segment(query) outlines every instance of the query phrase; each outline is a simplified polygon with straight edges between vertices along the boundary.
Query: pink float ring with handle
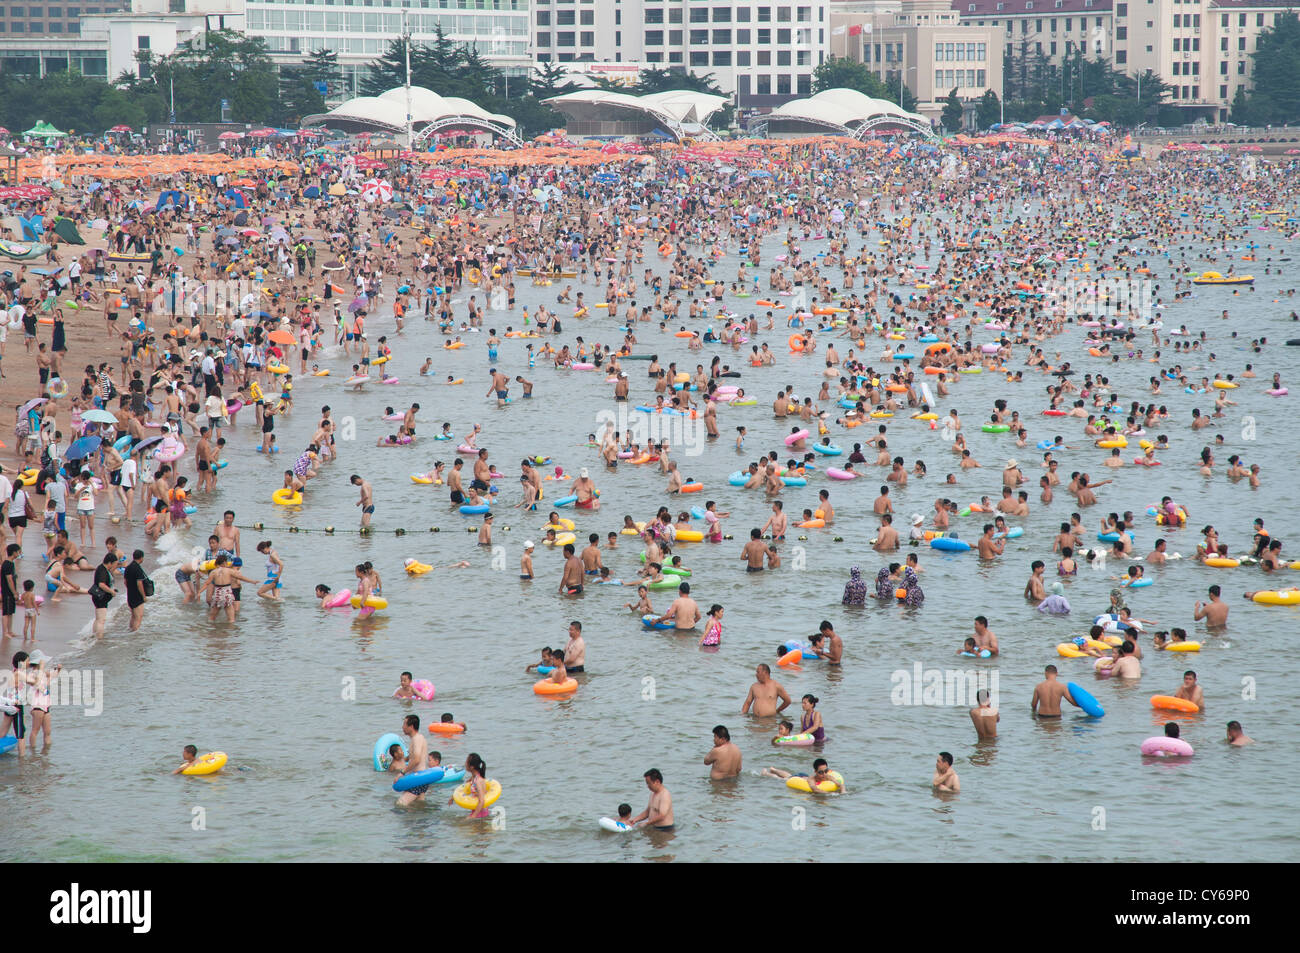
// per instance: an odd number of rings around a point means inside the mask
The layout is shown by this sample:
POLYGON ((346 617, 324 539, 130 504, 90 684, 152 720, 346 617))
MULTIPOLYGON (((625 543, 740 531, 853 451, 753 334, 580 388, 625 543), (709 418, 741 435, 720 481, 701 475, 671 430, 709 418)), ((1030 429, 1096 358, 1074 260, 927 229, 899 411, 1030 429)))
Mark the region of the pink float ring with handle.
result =
POLYGON ((350 589, 346 588, 330 596, 322 603, 325 608, 333 608, 346 607, 350 608, 350 601, 352 594, 350 589))
POLYGON ((787 446, 793 446, 796 442, 807 439, 809 436, 809 431, 805 429, 794 432, 787 436, 784 441, 787 446))

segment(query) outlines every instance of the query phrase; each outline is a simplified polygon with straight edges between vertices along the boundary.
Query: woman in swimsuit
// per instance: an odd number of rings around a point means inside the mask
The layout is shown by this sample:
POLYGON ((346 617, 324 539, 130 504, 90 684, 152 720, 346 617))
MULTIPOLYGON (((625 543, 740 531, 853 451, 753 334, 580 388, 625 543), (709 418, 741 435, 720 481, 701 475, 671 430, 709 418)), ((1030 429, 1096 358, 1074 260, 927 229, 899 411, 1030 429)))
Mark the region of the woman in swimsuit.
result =
POLYGON ((1058 563, 1058 576, 1066 577, 1073 576, 1077 576, 1078 570, 1077 562, 1072 558, 1073 548, 1069 546, 1066 546, 1061 549, 1062 558, 1058 563))
POLYGON ((247 582, 255 585, 256 580, 246 577, 231 567, 229 557, 223 553, 216 557, 216 563, 206 588, 211 590, 209 621, 215 621, 218 612, 224 609, 228 623, 234 623, 237 605, 234 598, 233 587, 237 582, 247 582))
POLYGON ((43 730, 47 747, 51 740, 50 706, 51 702, 50 681, 61 669, 61 665, 56 665, 52 671, 46 671, 43 663, 34 671, 29 670, 28 679, 30 686, 31 723, 29 731, 29 742, 34 750, 37 737, 43 730))
POLYGON ((708 613, 706 631, 698 646, 720 646, 721 641, 722 627, 721 621, 724 609, 720 604, 713 604, 708 613))
POLYGON ((825 739, 825 734, 820 713, 814 708, 819 700, 815 695, 805 694, 802 699, 803 712, 801 716, 800 733, 810 733, 814 736, 814 744, 821 744, 825 739))

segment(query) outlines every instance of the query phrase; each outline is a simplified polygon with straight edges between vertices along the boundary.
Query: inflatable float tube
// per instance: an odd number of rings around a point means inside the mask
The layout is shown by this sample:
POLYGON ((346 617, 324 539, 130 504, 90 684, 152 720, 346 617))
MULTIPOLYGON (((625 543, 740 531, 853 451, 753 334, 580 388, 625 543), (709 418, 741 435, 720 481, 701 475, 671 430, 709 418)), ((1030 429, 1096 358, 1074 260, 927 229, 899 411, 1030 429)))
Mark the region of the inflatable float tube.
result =
POLYGON ((464 515, 473 515, 486 514, 490 512, 490 506, 486 504, 471 505, 467 504, 459 507, 459 512, 464 515))
POLYGON ((842 454, 842 449, 838 446, 827 444, 815 444, 812 449, 817 453, 830 456, 837 456, 842 454))
POLYGON ((676 542, 702 542, 704 538, 702 531, 692 530, 678 530, 676 533, 676 542))
POLYGON ((570 505, 576 502, 578 498, 576 494, 571 494, 554 501, 552 505, 556 507, 562 507, 570 505))
POLYGON ((1151 697, 1150 702, 1153 708, 1188 713, 1199 713, 1199 707, 1188 700, 1172 696, 1156 695, 1151 697))
MULTIPOLYGON (((473 796, 471 783, 465 782, 454 790, 452 797, 455 804, 460 807, 473 811, 477 806, 477 799, 473 796)), ((493 779, 485 779, 486 789, 484 799, 484 805, 489 806, 493 804, 500 798, 502 791, 500 783, 493 779)))
POLYGON ((324 608, 330 609, 343 607, 349 604, 352 594, 350 589, 346 588, 328 597, 328 598, 323 604, 324 608))
POLYGON ((856 479, 858 474, 854 472, 848 471, 833 467, 827 467, 826 473, 829 478, 839 480, 849 480, 856 479))
POLYGON ((1023 527, 1013 527, 1008 529, 1005 533, 994 533, 993 538, 996 539, 1002 538, 1011 539, 1022 537, 1024 533, 1023 527))
POLYGON ((950 552, 965 552, 971 549, 970 544, 960 539, 947 537, 939 537, 929 541, 932 549, 950 552))
POLYGON ((799 487, 803 487, 807 485, 807 480, 805 477, 797 476, 781 476, 780 479, 784 486, 799 487))
POLYGON ((729 485, 736 487, 743 487, 748 482, 750 475, 744 471, 734 471, 728 478, 729 485))
POLYGON ((274 491, 272 495, 273 502, 278 505, 301 505, 303 498, 301 492, 297 491, 292 491, 287 488, 281 488, 274 491))
POLYGON ((182 770, 182 774, 192 776, 201 776, 213 774, 220 770, 228 761, 227 755, 223 752, 208 752, 198 757, 194 763, 182 770))
POLYGON ((1092 695, 1076 683, 1068 682, 1066 688, 1073 702, 1089 716, 1098 718, 1103 717, 1105 713, 1103 708, 1092 695))
POLYGON ((790 777, 786 782, 788 788, 806 793, 834 793, 839 791, 844 779, 837 771, 832 770, 827 772, 828 780, 819 783, 815 792, 807 777, 790 777))
POLYGON ((392 785, 393 791, 402 792, 426 785, 442 782, 446 773, 445 769, 441 767, 436 767, 420 771, 402 775, 392 785))
POLYGON ((562 683, 556 683, 548 679, 544 679, 535 683, 533 687, 533 692, 538 695, 556 695, 576 692, 578 685, 576 679, 569 677, 562 683))
POLYGON ((675 623, 670 621, 662 622, 656 622, 657 616, 651 615, 644 615, 641 620, 643 627, 648 629, 667 630, 676 629, 675 623))
MULTIPOLYGON (((388 605, 387 600, 379 596, 371 595, 366 598, 364 608, 375 610, 379 610, 386 609, 388 605)), ((358 609, 363 607, 359 596, 354 595, 349 598, 349 603, 352 607, 358 609)))
POLYGON ((599 818, 598 825, 602 830, 619 833, 625 833, 633 831, 635 828, 621 821, 606 817, 599 818))
POLYGON ((1257 591, 1252 598, 1255 603, 1269 605, 1300 605, 1300 590, 1288 590, 1282 591, 1257 591))
POLYGON ((986 433, 1005 433, 1009 431, 1009 425, 1003 424, 995 424, 990 423, 982 425, 981 430, 986 433))
POLYGON ((1172 738, 1165 736, 1155 736, 1142 741, 1140 748, 1141 753, 1146 756, 1167 757, 1190 757, 1194 755, 1194 750, 1191 745, 1179 738, 1172 738))
POLYGON ((392 744, 398 744, 405 755, 409 755, 409 748, 404 738, 394 733, 386 733, 378 738, 374 745, 373 752, 373 766, 376 771, 386 771, 390 762, 388 751, 392 744))

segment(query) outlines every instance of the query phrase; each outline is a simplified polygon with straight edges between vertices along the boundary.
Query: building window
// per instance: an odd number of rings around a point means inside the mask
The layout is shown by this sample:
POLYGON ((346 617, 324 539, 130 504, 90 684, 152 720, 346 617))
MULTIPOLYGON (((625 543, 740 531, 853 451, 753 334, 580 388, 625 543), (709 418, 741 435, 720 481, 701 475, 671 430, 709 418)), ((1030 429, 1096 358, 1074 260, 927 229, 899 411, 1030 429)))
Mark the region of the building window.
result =
POLYGON ((705 51, 691 51, 690 56, 690 65, 694 67, 699 66, 708 66, 709 54, 705 51))
POLYGON ((777 95, 791 95, 791 77, 786 74, 782 74, 777 77, 777 95))
POLYGON ((708 23, 708 9, 701 7, 693 7, 690 11, 689 22, 694 23, 708 23))
POLYGON ((649 8, 644 11, 644 22, 647 24, 662 24, 664 21, 664 11, 660 8, 649 8))
POLYGON ((1237 71, 1239 75, 1244 75, 1246 72, 1246 62, 1244 60, 1237 62, 1237 71))
POLYGON ((670 52, 668 59, 669 64, 682 64, 682 52, 670 52))
POLYGON ((748 75, 742 75, 738 77, 738 83, 737 92, 740 97, 748 97, 751 92, 751 77, 748 75))
POLYGON ((680 46, 683 42, 683 30, 670 30, 668 34, 668 45, 673 46, 680 46))
POLYGON ((646 30, 644 36, 644 41, 646 46, 663 46, 663 30, 646 30))
POLYGON ((689 41, 692 46, 703 46, 708 44, 708 30, 692 29, 689 33, 689 41))
POLYGON ((731 51, 715 51, 712 55, 712 66, 731 67, 731 51))
POLYGON ((556 25, 567 26, 575 24, 576 14, 574 10, 562 10, 556 12, 556 25))
POLYGON ((537 35, 537 43, 539 47, 551 47, 551 34, 548 32, 542 32, 537 35))
POLYGON ((681 8, 677 7, 669 10, 669 24, 678 24, 682 23, 682 13, 681 8))
MULTIPOLYGON (((757 19, 758 22, 771 22, 771 7, 759 7, 757 19)), ((760 78, 760 90, 762 85, 762 78, 760 78)), ((770 78, 768 78, 769 88, 770 86, 770 78)), ((1244 17, 1243 19, 1243 26, 1244 24, 1244 17)))
POLYGON ((581 11, 580 16, 580 25, 594 25, 594 11, 581 11))
POLYGON ((732 19, 730 8, 715 8, 713 11, 713 23, 730 23, 732 19))
POLYGON ((137 50, 150 50, 150 36, 139 36, 137 39, 137 50))
MULTIPOLYGON (((791 7, 778 7, 777 12, 777 22, 791 22, 791 7)), ((778 83, 781 81, 778 78, 778 83)))
POLYGON ((550 26, 550 11, 538 11, 537 13, 537 17, 536 21, 538 26, 550 26))
POLYGON ((751 42, 751 31, 748 29, 738 29, 736 32, 736 41, 737 45, 749 45, 751 42))
POLYGON ((791 52, 787 49, 778 49, 777 54, 777 66, 787 66, 791 65, 791 52))
POLYGON ((749 67, 751 64, 751 53, 747 50, 738 50, 736 53, 736 65, 740 67, 749 67))
POLYGON ((1220 99, 1225 100, 1228 98, 1228 87, 1225 85, 1221 85, 1219 88, 1219 95, 1220 99))
POLYGON ((556 46, 564 48, 564 47, 573 48, 576 44, 576 35, 573 31, 556 32, 556 46))
POLYGON ((1238 37, 1238 50, 1243 52, 1246 48, 1246 37, 1238 37))
POLYGON ((1127 28, 1122 26, 1115 28, 1115 36, 1116 40, 1127 40, 1127 28))
POLYGON ((728 29, 714 29, 712 33, 712 41, 713 45, 729 46, 731 43, 732 30, 728 29))
POLYGON ((595 45, 594 35, 594 31, 583 31, 580 35, 580 42, 582 46, 590 47, 595 45))
POLYGON ((1117 3, 1115 7, 1115 15, 1121 18, 1126 17, 1128 10, 1127 11, 1128 3, 1117 3))
POLYGON ((1227 61, 1220 61, 1220 69, 1219 71, 1221 75, 1228 75, 1229 71, 1228 66, 1229 65, 1227 61))
POLYGON ((747 7, 742 7, 736 10, 736 21, 739 22, 746 23, 751 22, 751 10, 747 7))
POLYGON ((760 74, 757 78, 756 90, 757 88, 757 95, 764 96, 771 94, 771 81, 770 76, 760 74))
POLYGON ((757 51, 757 65, 762 66, 771 66, 771 53, 767 50, 757 51))
POLYGON ((770 28, 759 28, 757 31, 757 45, 771 45, 771 32, 770 28))
POLYGON ((1127 60, 1127 50, 1118 50, 1115 54, 1117 64, 1120 65, 1126 64, 1127 60))
POLYGON ((791 29, 777 29, 777 46, 788 46, 791 42, 791 29))

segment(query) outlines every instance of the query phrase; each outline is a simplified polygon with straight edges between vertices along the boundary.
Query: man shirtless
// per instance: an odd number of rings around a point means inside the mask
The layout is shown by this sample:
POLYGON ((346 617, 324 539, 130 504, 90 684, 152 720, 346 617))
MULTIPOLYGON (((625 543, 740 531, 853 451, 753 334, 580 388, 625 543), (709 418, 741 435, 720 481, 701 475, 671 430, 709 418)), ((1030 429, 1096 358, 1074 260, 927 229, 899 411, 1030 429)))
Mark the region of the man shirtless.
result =
POLYGON ((670 620, 674 621, 675 627, 679 632, 694 629, 702 617, 698 606, 694 599, 690 597, 690 584, 683 581, 679 586, 679 595, 664 615, 655 621, 656 625, 670 620))
POLYGON ((713 730, 713 747, 704 760, 705 765, 711 765, 710 780, 721 780, 738 776, 742 767, 742 754, 739 748, 731 741, 728 729, 724 726, 718 725, 713 730))
POLYGON ((349 478, 352 485, 359 487, 360 491, 360 498, 355 505, 360 506, 362 510, 360 526, 364 530, 369 529, 371 517, 374 511, 373 490, 370 484, 358 475, 354 474, 349 478))
MULTIPOLYGON (((419 716, 411 714, 404 717, 402 731, 408 740, 409 751, 404 774, 407 775, 426 770, 428 758, 427 743, 419 731, 419 716)), ((398 806, 406 806, 417 801, 423 801, 429 785, 421 785, 402 792, 397 801, 398 806)))
POLYGON ((791 699, 781 684, 772 679, 770 667, 765 663, 760 663, 756 669, 756 681, 750 688, 741 710, 741 714, 748 714, 752 705, 754 715, 758 717, 769 717, 777 715, 791 704, 791 699), (781 703, 777 705, 778 698, 781 703))
POLYGON ((998 640, 995 634, 989 629, 987 618, 982 615, 976 617, 974 621, 974 636, 978 650, 987 650, 993 655, 999 654, 998 640))
POLYGON ((574 545, 566 544, 563 550, 565 558, 565 562, 559 587, 560 592, 569 595, 577 595, 583 592, 584 575, 582 561, 576 556, 574 545))
POLYGON ((774 541, 780 541, 784 539, 788 526, 788 518, 784 512, 782 500, 775 500, 772 506, 772 514, 759 532, 760 536, 769 533, 774 541))
POLYGON ((1075 704, 1066 687, 1057 680, 1058 671, 1055 665, 1047 665, 1044 671, 1045 679, 1035 687, 1031 703, 1031 711, 1035 716, 1061 718, 1061 702, 1063 698, 1071 703, 1075 704))
POLYGON ((970 716, 980 741, 993 739, 997 738, 997 725, 1000 720, 1000 715, 990 702, 990 695, 988 689, 978 689, 976 698, 977 707, 970 710, 970 716))
POLYGON ((509 378, 496 368, 490 368, 491 384, 488 391, 485 395, 490 397, 495 395, 498 407, 504 407, 508 399, 509 378))
POLYGON ((1182 683, 1174 693, 1174 697, 1190 701, 1203 711, 1205 707, 1203 691, 1197 681, 1197 676, 1194 671, 1188 670, 1184 674, 1182 683))
POLYGON ((750 534, 750 538, 743 548, 740 558, 747 561, 746 572, 755 572, 762 571, 764 567, 764 560, 767 548, 761 539, 761 531, 755 527, 750 534))
POLYGON ((1217 584, 1209 587, 1208 592, 1211 601, 1209 603, 1195 602, 1194 622, 1205 618, 1208 627, 1221 627, 1226 625, 1229 609, 1228 605, 1221 599, 1221 587, 1217 584))
POLYGON ((223 515, 223 521, 216 526, 213 533, 218 539, 218 550, 230 553, 237 557, 241 556, 240 549, 240 530, 234 526, 235 512, 227 509, 223 515))
POLYGON ((949 752, 940 752, 936 760, 934 775, 932 779, 932 787, 939 792, 952 793, 960 793, 960 784, 958 776, 952 767, 953 757, 949 752))
POLYGON ((629 821, 630 826, 644 825, 651 826, 660 831, 671 831, 674 825, 671 794, 664 785, 661 771, 653 768, 644 773, 645 783, 651 794, 646 810, 629 821))
POLYGON ((599 547, 599 535, 592 532, 589 536, 589 544, 582 552, 580 557, 583 564, 584 574, 589 575, 599 575, 603 564, 599 547))
POLYGON ((1137 679, 1141 677, 1141 664, 1136 655, 1134 642, 1126 640, 1119 648, 1117 661, 1111 667, 1111 672, 1113 677, 1137 679))
POLYGON ((570 492, 578 497, 574 505, 581 509, 599 509, 600 503, 596 497, 596 490, 593 482, 589 476, 588 468, 581 468, 579 477, 571 484, 570 492))
POLYGON ((826 659, 829 665, 838 665, 842 664, 843 644, 842 639, 835 631, 832 624, 828 621, 821 621, 819 633, 810 639, 811 647, 818 657, 826 659))

